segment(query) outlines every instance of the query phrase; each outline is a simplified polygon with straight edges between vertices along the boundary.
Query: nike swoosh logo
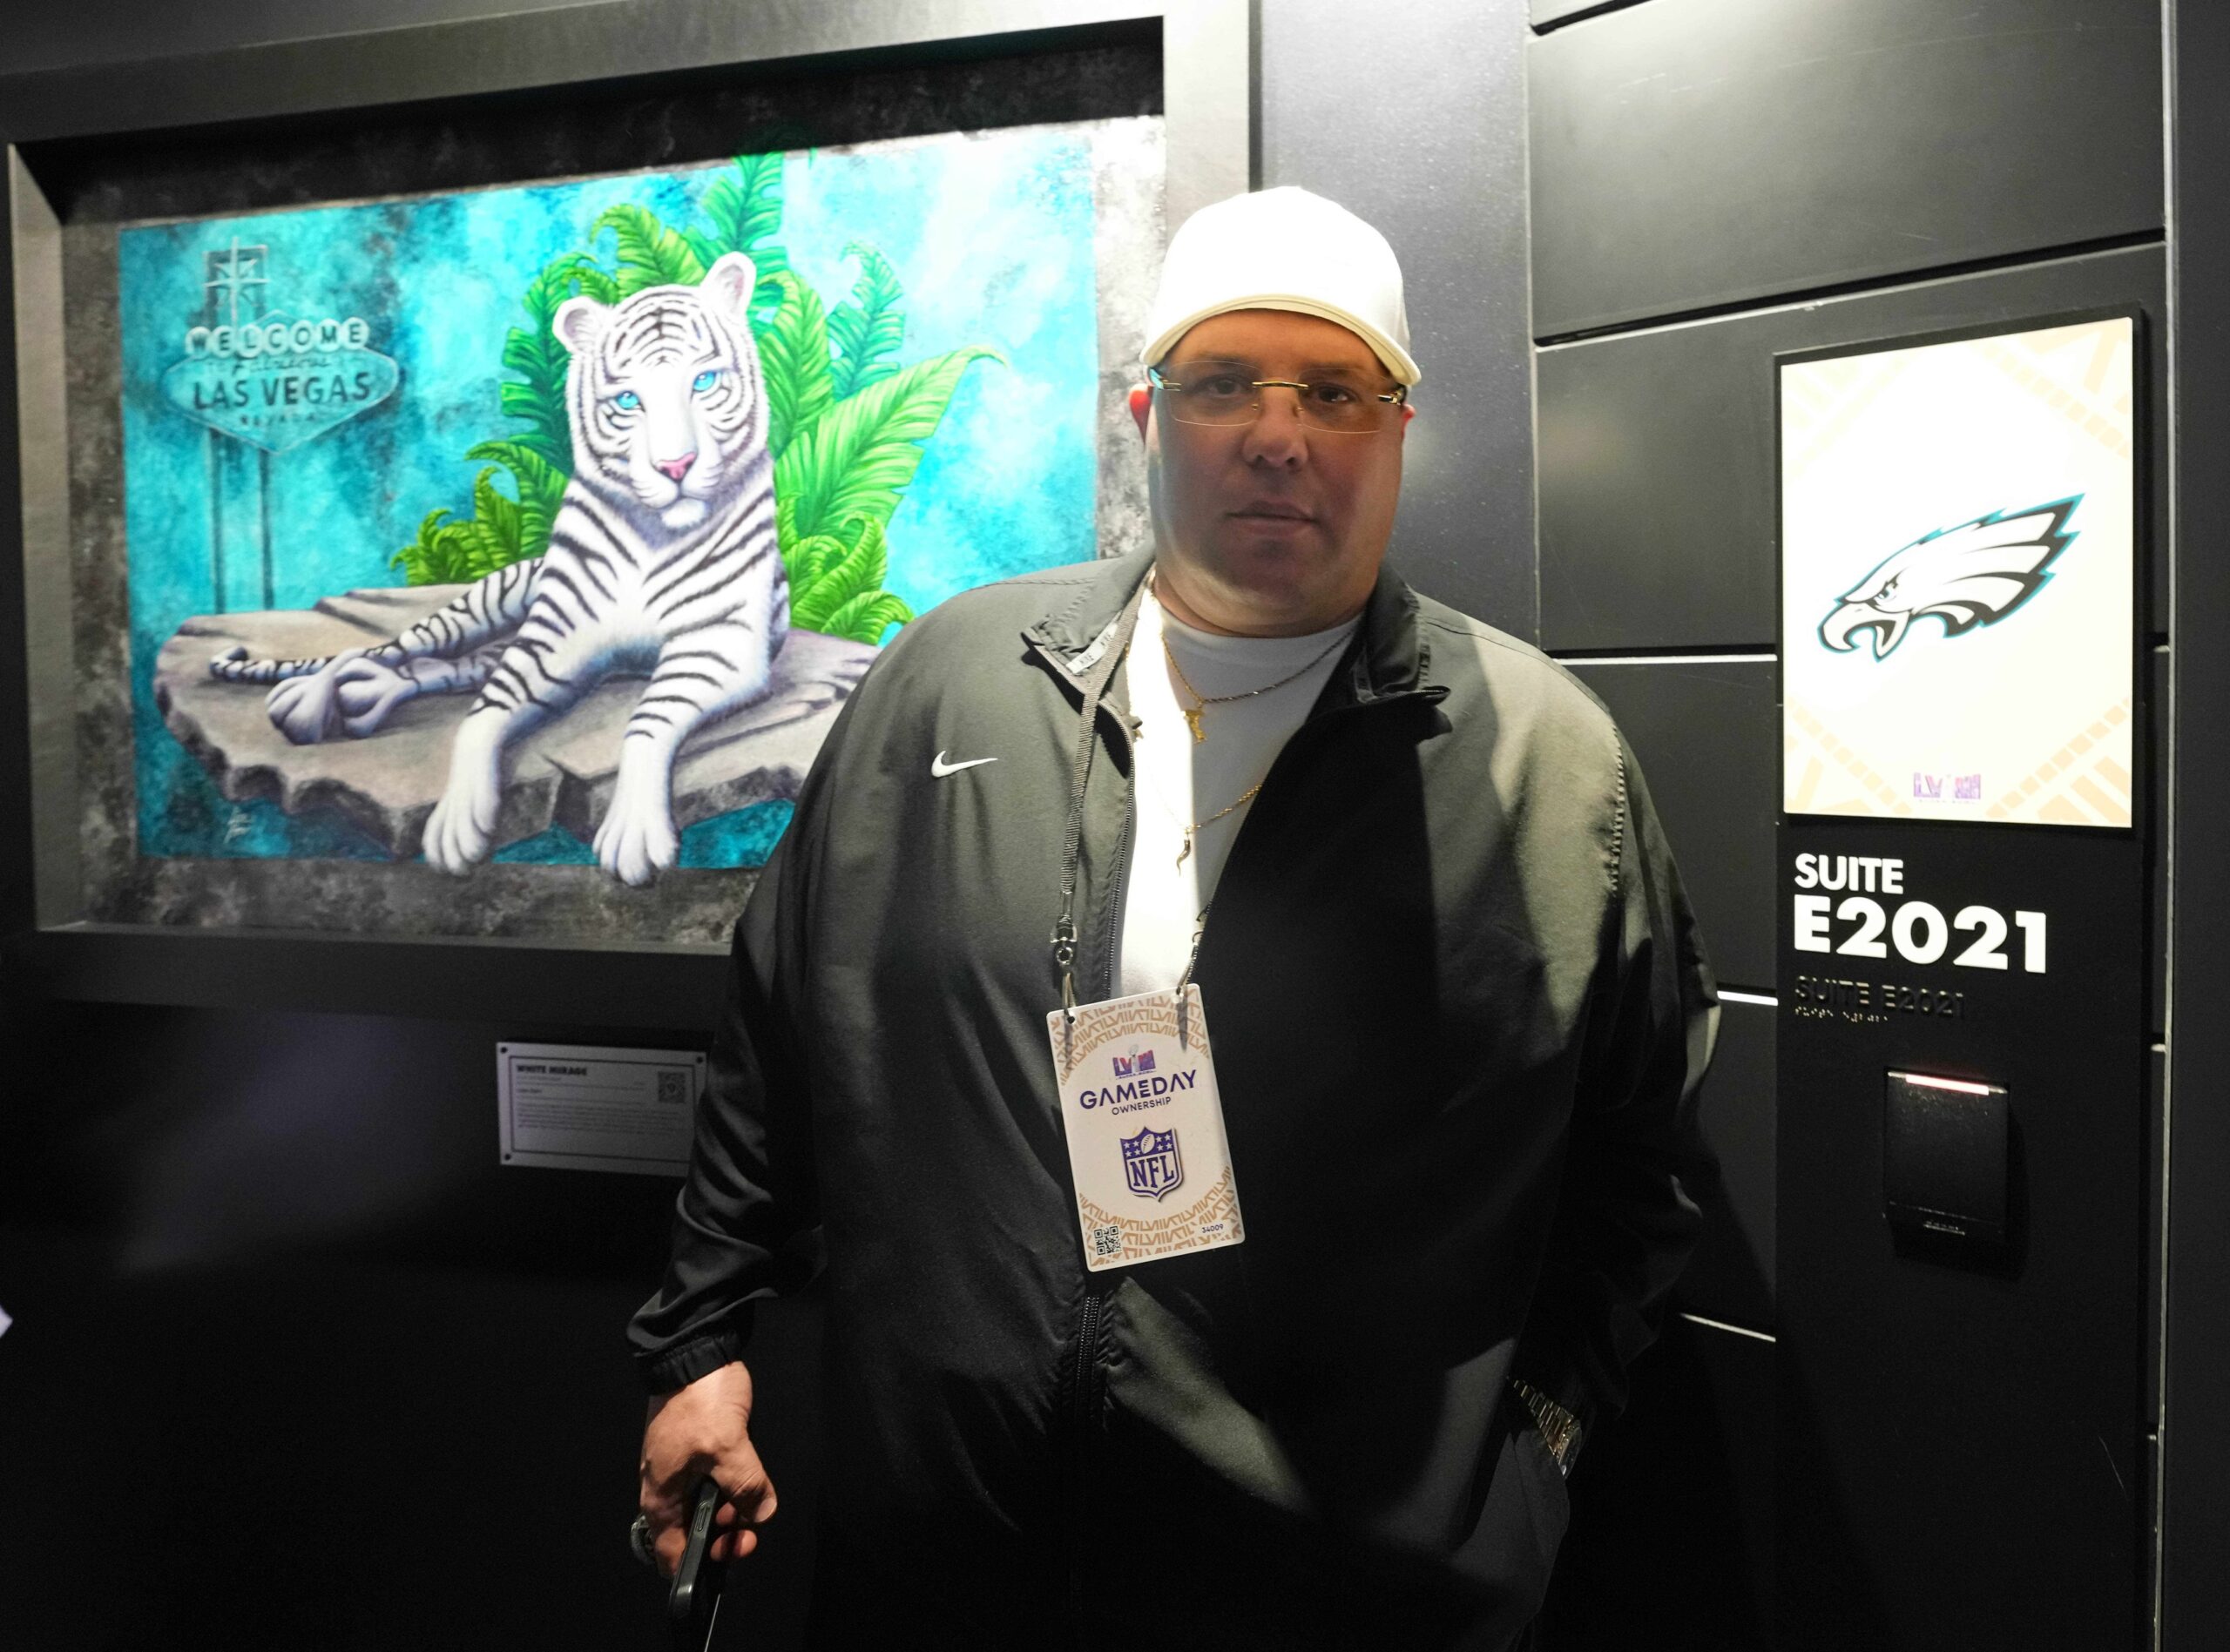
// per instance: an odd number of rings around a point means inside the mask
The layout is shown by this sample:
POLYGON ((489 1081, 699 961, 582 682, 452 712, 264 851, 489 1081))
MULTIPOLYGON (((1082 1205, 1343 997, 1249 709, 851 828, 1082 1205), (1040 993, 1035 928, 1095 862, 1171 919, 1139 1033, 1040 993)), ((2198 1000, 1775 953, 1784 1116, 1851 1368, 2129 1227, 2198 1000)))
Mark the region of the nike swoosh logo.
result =
POLYGON ((997 758, 994 757, 956 762, 949 762, 945 752, 941 750, 931 763, 931 772, 934 778, 941 779, 961 771, 997 761, 997 758))

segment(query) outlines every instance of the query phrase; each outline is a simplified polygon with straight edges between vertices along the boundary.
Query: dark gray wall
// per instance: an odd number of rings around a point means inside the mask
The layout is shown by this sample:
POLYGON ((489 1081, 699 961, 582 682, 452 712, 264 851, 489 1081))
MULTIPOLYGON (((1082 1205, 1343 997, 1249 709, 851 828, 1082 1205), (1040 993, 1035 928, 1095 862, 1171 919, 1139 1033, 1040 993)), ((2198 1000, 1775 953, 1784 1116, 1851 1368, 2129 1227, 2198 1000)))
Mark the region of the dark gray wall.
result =
POLYGON ((1266 0, 1261 8, 1261 185, 1300 185, 1341 201, 1382 230, 1401 258, 1415 354, 1423 373, 1407 442, 1403 500, 1392 555, 1404 574, 1428 593, 1529 640, 1536 631, 1524 120, 1524 5, 1514 0, 1455 6, 1409 0, 1372 7, 1368 28, 1342 0, 1266 0))
MULTIPOLYGON (((46 1004, 25 1018, 10 1049, 34 1082, 11 1088, 0 1125, 0 1298, 15 1320, 0 1347, 0 1639, 27 1652, 76 1645, 294 1647, 373 1652, 409 1645, 659 1648, 655 1588, 624 1552, 643 1400, 618 1333, 659 1266, 672 1184, 662 1178, 500 1170, 496 1161, 492 1046, 499 1036, 638 1042, 637 1029, 46 1004), (118 1522, 119 1496, 144 1512, 118 1522)), ((786 1503, 752 1584, 767 1646, 797 1642, 813 1511, 812 1417, 788 1397, 809 1393, 817 1319, 811 1305, 787 1305, 764 1319, 753 1364, 770 1403, 756 1421, 786 1503)))
POLYGON ((1875 279, 2159 230, 2159 17, 2157 0, 1971 0, 1953 10, 1935 0, 1793 5, 1783 0, 1652 0, 1545 36, 1535 51, 1532 87, 1537 334, 1546 338, 1875 279))
POLYGON ((2230 1062, 2230 972, 2220 934, 2230 904, 2230 857, 2223 853, 2223 823, 2230 818, 2230 767, 2222 763, 2223 729, 2230 726, 2230 656, 2218 643, 2230 625, 2230 579, 2220 524, 2230 516, 2230 477, 2220 456, 2230 442, 2230 224, 2222 209, 2223 179, 2230 175, 2230 104, 2220 94, 2230 71, 2230 13, 2206 0, 2178 0, 2171 8, 2174 84, 2170 140, 2173 274, 2177 287, 2173 393, 2177 447, 2173 630, 2180 637, 2206 640, 2173 652, 2178 730, 2172 779, 2176 874, 2167 913, 2172 941, 2166 1129, 2172 1149, 2167 1190, 2161 1644, 2167 1652, 2194 1652, 2220 1644, 2230 1617, 2230 1412, 2220 1403, 2230 1353, 2230 1108, 2224 1107, 2230 1062))
MULTIPOLYGON (((1530 91, 1542 645, 1570 661, 1622 718, 1650 778, 1722 982, 1761 1002, 1731 1004, 1703 1115, 1726 1166, 1702 1253, 1679 1288, 1695 1333, 1655 1352, 1668 1385, 1787 1419, 1828 1392, 1884 1365, 1861 1346, 1794 1346, 1776 1286, 1841 1302, 1874 1264, 1831 1255, 1838 1225, 1813 1219, 1850 1156, 1821 1166, 1806 1096, 1775 1093, 1778 760, 1774 353, 2121 305, 2146 317, 2152 429, 2164 428, 2167 307, 2160 174, 2160 17, 2156 0, 1990 0, 1951 9, 1922 0, 1790 5, 1781 0, 1534 0, 1530 91), (1712 1331, 1711 1319, 1777 1340, 1712 1331)), ((1674 1499, 1646 1518, 1648 1467, 1684 1450, 1674 1419, 1636 1409, 1624 1456, 1618 1516, 1577 1514, 1573 1534, 1642 1568, 1657 1554, 1686 1554, 1712 1580, 1691 1618, 1666 1620, 1661 1644, 1771 1646, 1775 1566, 1745 1546, 1738 1564, 1691 1541, 1692 1508, 1674 1499)), ((1751 1454, 1726 1450, 1698 1463, 1712 1507, 1753 1512, 1790 1499, 1763 1527, 1813 1545, 1892 1555, 1915 1514, 1751 1454)), ((1801 1600, 1784 1644, 1935 1648, 1949 1616, 1929 1612, 1929 1567, 1848 1568, 1837 1592, 1801 1600)), ((1993 1500, 1994 1468, 1984 1452, 1944 1487, 2000 1543, 2032 1530, 2040 1553, 2057 1541, 2054 1509, 1993 1500)), ((2011 1567, 1975 1568, 1967 1601, 1989 1600, 2005 1644, 2051 1644, 2067 1622, 2043 1592, 2005 1601, 2011 1567)), ((2148 1190, 2126 1167, 2115 1190, 2069 1202, 2103 1213, 2094 1240, 2114 1251, 2130 1296, 2143 1290, 2137 1246, 2148 1190)), ((1923 1383, 1907 1399, 1882 1393, 1878 1483, 1928 1484, 1931 1467, 1896 1454, 1932 1439, 1923 1383)), ((2113 1579, 2068 1571, 2055 1581, 2110 1617, 2107 1644, 2137 1644, 2139 1584, 2125 1560, 2113 1579)), ((1639 1644, 1631 1611, 1567 1596, 1552 1629, 1571 1646, 1639 1644)), ((2065 1374, 2005 1369, 1964 1345, 1942 1361, 1941 1381, 2041 1393, 2065 1374)), ((2104 1358, 2123 1389, 2143 1352, 2121 1320, 2104 1358)), ((2111 1453, 2124 1475, 2145 1453, 2139 1418, 2119 1417, 2111 1453)), ((2149 629, 2167 640, 2167 565, 2152 569, 2149 629)), ((1895 1338, 1896 1278, 1882 1281, 1880 1338, 1895 1338)), ((2155 523, 2168 502, 2165 467, 2146 478, 2155 523)), ((1578 1571, 1617 1574, 1602 1551, 1578 1571)))
POLYGON ((0 73, 127 61, 492 16, 593 7, 605 0, 508 0, 499 6, 488 0, 323 0, 307 9, 296 0, 197 0, 191 5, 165 4, 159 0, 81 0, 69 6, 17 4, 0 10, 0 73))

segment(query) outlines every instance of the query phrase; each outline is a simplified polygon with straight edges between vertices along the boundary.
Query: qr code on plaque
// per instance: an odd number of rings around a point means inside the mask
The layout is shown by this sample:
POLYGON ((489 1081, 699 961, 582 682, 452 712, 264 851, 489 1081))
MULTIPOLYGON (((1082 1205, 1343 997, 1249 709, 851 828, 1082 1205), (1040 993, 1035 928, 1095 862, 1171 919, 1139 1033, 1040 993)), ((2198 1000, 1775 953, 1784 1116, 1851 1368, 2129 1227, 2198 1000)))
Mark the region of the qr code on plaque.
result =
POLYGON ((1122 1251, 1122 1230, 1118 1224, 1091 1228, 1091 1234, 1094 1257, 1104 1258, 1120 1254, 1122 1251))
POLYGON ((679 1069, 662 1069, 656 1074, 657 1087, 656 1100, 659 1104, 686 1105, 689 1098, 689 1075, 679 1069))

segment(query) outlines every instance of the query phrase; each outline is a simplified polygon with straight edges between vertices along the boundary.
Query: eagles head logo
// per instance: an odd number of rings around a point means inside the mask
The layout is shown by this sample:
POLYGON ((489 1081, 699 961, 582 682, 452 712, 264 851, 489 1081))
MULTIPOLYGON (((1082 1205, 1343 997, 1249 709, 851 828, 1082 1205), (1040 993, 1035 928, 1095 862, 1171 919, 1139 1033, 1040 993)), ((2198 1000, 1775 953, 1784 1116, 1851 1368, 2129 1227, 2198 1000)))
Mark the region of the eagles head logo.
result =
POLYGON ((1929 615, 1942 620, 1945 637, 1956 637, 2005 619, 2051 581, 2050 566, 2077 536, 2065 524, 2082 498, 2079 495, 2015 513, 1996 512, 1958 526, 1930 533, 1893 554, 1844 593, 1817 629, 1821 643, 1835 652, 1853 651, 1858 634, 1870 631, 1875 660, 1884 658, 1899 646, 1916 621, 1929 615))

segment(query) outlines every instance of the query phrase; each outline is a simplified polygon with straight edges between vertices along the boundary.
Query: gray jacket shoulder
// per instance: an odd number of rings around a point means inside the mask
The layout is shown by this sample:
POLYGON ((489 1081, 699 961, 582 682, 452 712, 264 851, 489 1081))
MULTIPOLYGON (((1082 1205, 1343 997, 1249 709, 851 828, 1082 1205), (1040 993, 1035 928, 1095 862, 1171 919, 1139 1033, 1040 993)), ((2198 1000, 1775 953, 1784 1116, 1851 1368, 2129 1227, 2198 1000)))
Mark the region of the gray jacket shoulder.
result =
POLYGON ((876 663, 908 671, 934 670, 956 658, 981 662, 977 651, 988 644, 1018 642, 1024 631, 1051 611, 1063 607, 1100 577, 1101 563, 1089 563, 1056 566, 956 592, 909 622, 883 650, 876 663))
POLYGON ((1625 742, 1608 709, 1578 678, 1534 645, 1419 593, 1417 617, 1421 635, 1431 648, 1430 677, 1451 688, 1451 718, 1463 715, 1466 688, 1483 691, 1498 721, 1527 728, 1601 751, 1615 761, 1625 742))

